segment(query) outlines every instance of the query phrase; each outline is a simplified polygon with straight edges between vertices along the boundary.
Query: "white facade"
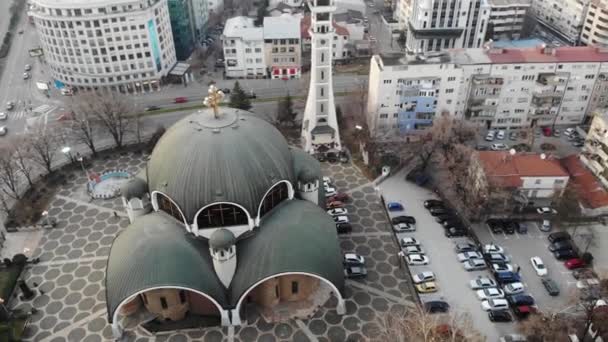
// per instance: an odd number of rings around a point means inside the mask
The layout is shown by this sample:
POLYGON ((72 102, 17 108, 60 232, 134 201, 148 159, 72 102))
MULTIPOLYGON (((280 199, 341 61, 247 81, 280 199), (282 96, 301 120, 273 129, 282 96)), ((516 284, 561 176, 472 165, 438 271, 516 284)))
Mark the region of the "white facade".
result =
POLYGON ((586 137, 585 145, 579 158, 598 179, 606 189, 608 186, 608 112, 604 111, 598 111, 594 114, 590 129, 586 137))
POLYGON ((303 117, 302 132, 304 143, 304 150, 310 154, 326 150, 341 150, 341 145, 338 125, 336 115, 333 89, 332 52, 332 40, 334 36, 334 28, 332 14, 335 10, 334 0, 313 0, 308 3, 311 13, 311 23, 309 31, 311 38, 311 57, 310 84, 307 101, 303 117))
POLYGON ((222 39, 225 61, 225 69, 227 77, 238 78, 246 78, 266 77, 267 73, 264 49, 263 27, 254 27, 254 19, 246 17, 234 17, 226 21, 222 39))
POLYGON ((394 13, 393 14, 394 19, 398 22, 399 28, 401 30, 407 30, 408 26, 408 22, 411 14, 413 4, 415 0, 399 0, 396 4, 394 13))
POLYGON ((490 7, 491 9, 489 22, 491 27, 493 40, 507 40, 520 39, 527 12, 531 5, 531 0, 489 0, 490 7))
POLYGON ((533 0, 532 5, 532 13, 539 23, 570 43, 575 45, 579 40, 590 0, 533 0))
POLYGON ((581 35, 581 42, 584 44, 589 45, 608 46, 608 2, 601 0, 593 0, 590 4, 587 12, 582 34, 581 35))
POLYGON ((522 184, 519 190, 522 194, 531 199, 538 198, 550 198, 554 196, 556 189, 560 190, 564 189, 569 180, 569 176, 555 177, 544 176, 528 177, 521 176, 522 184))
POLYGON ((199 40, 203 37, 209 18, 208 0, 191 0, 196 35, 196 39, 199 40))
POLYGON ((301 49, 300 26, 300 18, 285 14, 278 17, 265 17, 263 24, 265 48, 265 58, 268 64, 267 67, 272 79, 286 79, 299 78, 301 74, 301 49))
POLYGON ((208 13, 219 14, 223 11, 224 7, 224 0, 207 0, 207 7, 209 11, 210 12, 208 13))
POLYGON ((123 91, 131 91, 138 92, 159 89, 161 77, 166 76, 176 62, 176 58, 167 3, 166 0, 114 0, 102 1, 68 0, 64 1, 42 0, 32 0, 29 12, 34 21, 43 50, 53 78, 73 87, 84 88, 109 87, 123 91))
POLYGON ((411 8, 407 22, 408 31, 406 45, 407 51, 411 53, 423 53, 429 51, 438 51, 451 48, 480 48, 484 42, 487 27, 490 16, 490 7, 487 0, 445 0, 441 1, 427 0, 412 0, 411 8))
POLYGON ((369 82, 368 109, 368 125, 373 136, 380 137, 394 137, 399 133, 413 133, 429 124, 425 121, 434 114, 445 112, 470 120, 488 128, 517 128, 534 126, 571 125, 583 122, 585 115, 594 109, 606 105, 606 95, 598 93, 605 88, 608 74, 608 51, 593 47, 568 47, 553 49, 539 47, 530 49, 480 49, 450 50, 438 57, 420 59, 390 58, 374 56, 371 62, 369 82))

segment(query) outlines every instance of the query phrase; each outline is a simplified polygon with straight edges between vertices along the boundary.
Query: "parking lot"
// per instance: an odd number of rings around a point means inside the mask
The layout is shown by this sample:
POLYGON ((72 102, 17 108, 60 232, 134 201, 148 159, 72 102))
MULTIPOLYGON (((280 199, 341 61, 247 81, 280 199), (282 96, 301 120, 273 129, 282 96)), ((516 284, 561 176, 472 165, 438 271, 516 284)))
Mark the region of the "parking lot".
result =
MULTIPOLYGON (((536 128, 536 131, 534 139, 534 144, 532 148, 532 152, 549 152, 554 153, 560 156, 566 156, 575 153, 579 153, 581 148, 573 146, 573 141, 570 141, 563 133, 566 127, 558 127, 561 133, 560 133, 559 137, 550 136, 548 137, 542 134, 540 128, 536 128), (554 151, 543 151, 540 146, 545 143, 553 144, 556 148, 554 151)), ((529 136, 524 139, 521 136, 522 132, 527 131, 526 129, 502 129, 505 132, 504 139, 498 139, 496 138, 492 141, 486 141, 485 138, 489 130, 482 129, 479 134, 477 146, 489 147, 495 143, 501 143, 506 145, 510 148, 518 144, 528 144, 531 140, 529 136), (515 132, 519 135, 516 140, 510 140, 510 133, 515 132)), ((501 129, 492 129, 496 133, 501 129)))
POLYGON ((392 217, 402 215, 414 216, 416 220, 417 231, 409 233, 398 233, 399 238, 408 236, 413 237, 419 241, 424 251, 430 260, 430 264, 423 266, 410 266, 411 273, 415 274, 427 270, 434 271, 438 292, 419 295, 422 302, 440 298, 449 304, 452 312, 462 312, 470 314, 474 326, 490 341, 498 341, 501 336, 514 332, 514 323, 493 323, 489 321, 487 313, 482 310, 479 300, 469 284, 471 280, 480 275, 490 276, 488 270, 468 272, 464 270, 463 266, 457 259, 457 254, 454 248, 457 242, 467 241, 466 238, 451 239, 444 236, 444 229, 424 207, 424 200, 435 198, 433 193, 404 180, 406 174, 402 172, 391 177, 380 185, 380 191, 386 202, 400 202, 403 206, 405 211, 388 213, 392 217))
POLYGON ((569 270, 564 266, 563 261, 556 260, 552 253, 548 250, 549 242, 547 237, 550 232, 542 232, 539 228, 540 222, 526 222, 528 229, 528 234, 520 234, 516 232, 512 234, 499 233, 494 235, 486 224, 481 224, 474 227, 477 236, 482 244, 494 243, 504 248, 507 255, 511 257, 514 269, 520 266, 520 275, 528 293, 534 297, 539 310, 553 312, 562 310, 568 306, 574 294, 576 286, 576 281, 569 270), (561 293, 555 297, 549 295, 541 282, 541 278, 535 272, 529 259, 536 256, 540 257, 543 261, 548 270, 548 276, 558 284, 561 293))

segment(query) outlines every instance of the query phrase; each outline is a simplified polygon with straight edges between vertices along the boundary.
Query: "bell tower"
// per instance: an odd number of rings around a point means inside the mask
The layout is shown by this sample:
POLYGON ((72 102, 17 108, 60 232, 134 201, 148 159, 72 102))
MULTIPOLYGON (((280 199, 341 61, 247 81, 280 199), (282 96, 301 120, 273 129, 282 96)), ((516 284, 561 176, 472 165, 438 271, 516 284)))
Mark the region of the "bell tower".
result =
POLYGON ((311 154, 333 150, 341 150, 339 130, 335 109, 332 74, 332 46, 334 37, 333 14, 336 8, 333 0, 308 0, 307 4, 310 8, 311 22, 309 32, 311 39, 311 56, 310 85, 302 125, 302 136, 304 140, 304 150, 311 154))

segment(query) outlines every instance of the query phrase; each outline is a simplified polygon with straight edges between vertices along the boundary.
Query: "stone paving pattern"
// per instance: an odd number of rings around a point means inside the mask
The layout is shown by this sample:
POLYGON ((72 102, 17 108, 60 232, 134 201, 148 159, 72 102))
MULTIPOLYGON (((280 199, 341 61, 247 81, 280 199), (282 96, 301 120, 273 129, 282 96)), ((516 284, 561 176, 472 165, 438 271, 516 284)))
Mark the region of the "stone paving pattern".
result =
MULTIPOLYGON (((25 341, 80 342, 98 342, 112 339, 111 329, 107 321, 104 284, 106 261, 113 240, 118 233, 128 225, 128 219, 124 215, 120 199, 102 200, 90 200, 84 190, 86 179, 82 170, 75 170, 67 175, 65 183, 48 207, 49 215, 58 219, 58 227, 45 232, 34 255, 40 257, 41 262, 26 269, 23 278, 41 293, 33 301, 22 302, 15 297, 10 306, 22 309, 37 309, 26 332, 25 341)), ((343 252, 355 252, 365 257, 368 270, 368 279, 347 282, 345 293, 347 314, 342 317, 336 314, 334 297, 310 319, 276 324, 266 323, 253 309, 246 312, 246 325, 232 328, 220 327, 201 330, 176 332, 154 337, 141 335, 139 331, 128 336, 127 341, 262 341, 310 341, 312 336, 319 341, 363 341, 374 337, 377 320, 391 310, 403 310, 403 301, 409 298, 409 287, 396 255, 398 248, 372 184, 351 164, 322 164, 323 171, 332 178, 339 190, 349 192, 352 198, 347 206, 353 226, 353 233, 339 236, 343 252)), ((115 159, 95 160, 90 169, 96 172, 117 168, 124 168, 134 173, 144 167, 145 156, 128 152, 115 159)))

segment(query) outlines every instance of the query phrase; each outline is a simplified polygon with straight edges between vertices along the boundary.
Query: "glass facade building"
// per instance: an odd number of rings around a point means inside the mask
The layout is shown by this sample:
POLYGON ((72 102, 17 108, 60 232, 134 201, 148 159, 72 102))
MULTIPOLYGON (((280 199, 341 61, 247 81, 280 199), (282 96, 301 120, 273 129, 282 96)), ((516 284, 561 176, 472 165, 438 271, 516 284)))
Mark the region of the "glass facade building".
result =
POLYGON ((194 38, 194 33, 192 23, 192 12, 190 0, 168 0, 169 12, 173 37, 177 59, 182 61, 188 59, 194 48, 195 43, 194 38))

